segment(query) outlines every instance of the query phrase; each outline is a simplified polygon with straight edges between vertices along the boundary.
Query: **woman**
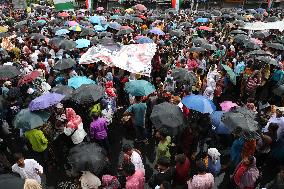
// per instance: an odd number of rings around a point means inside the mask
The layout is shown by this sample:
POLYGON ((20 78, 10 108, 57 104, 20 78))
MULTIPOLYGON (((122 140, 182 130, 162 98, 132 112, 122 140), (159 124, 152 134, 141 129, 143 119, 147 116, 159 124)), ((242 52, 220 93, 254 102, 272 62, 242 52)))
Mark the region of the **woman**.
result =
POLYGON ((175 172, 174 184, 177 186, 186 186, 187 180, 188 180, 188 176, 190 171, 190 162, 188 158, 183 154, 178 154, 177 156, 176 154, 175 161, 176 161, 175 172))
POLYGON ((239 189, 254 189, 255 187, 256 182, 259 177, 259 171, 256 166, 256 160, 254 156, 249 156, 249 157, 244 159, 237 167, 233 175, 233 180, 236 185, 239 189))
POLYGON ((221 169, 220 156, 221 155, 217 149, 215 148, 210 148, 207 153, 208 155, 204 158, 204 162, 209 172, 215 176, 219 173, 221 169))
POLYGON ((199 161, 197 164, 197 167, 198 175, 194 175, 192 179, 187 182, 188 186, 188 189, 212 189, 214 185, 214 178, 212 174, 210 173, 206 173, 206 166, 203 161, 199 161))
POLYGON ((26 179, 24 184, 24 188, 22 189, 42 189, 42 187, 36 180, 32 179, 26 179))
POLYGON ((170 159, 171 155, 169 149, 170 151, 171 137, 169 136, 167 136, 167 131, 164 129, 160 129, 160 130, 156 132, 156 137, 159 141, 158 146, 156 152, 156 157, 155 161, 156 163, 158 159, 162 157, 165 157, 170 159))

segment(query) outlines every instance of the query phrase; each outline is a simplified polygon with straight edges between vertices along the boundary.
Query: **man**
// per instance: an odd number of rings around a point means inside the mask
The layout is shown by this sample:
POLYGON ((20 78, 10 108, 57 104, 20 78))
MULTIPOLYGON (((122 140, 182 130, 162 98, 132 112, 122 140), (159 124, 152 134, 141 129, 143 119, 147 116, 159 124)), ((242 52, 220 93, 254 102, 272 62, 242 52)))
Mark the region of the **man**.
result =
POLYGON ((139 170, 137 169, 143 170, 144 173, 145 171, 144 167, 140 153, 138 150, 132 148, 129 144, 125 144, 123 147, 123 152, 125 153, 124 156, 124 162, 128 163, 129 162, 133 163, 135 167, 135 170, 139 170))
POLYGON ((135 103, 128 108, 124 113, 124 116, 132 115, 134 117, 133 121, 134 129, 135 127, 136 137, 135 142, 142 142, 147 143, 145 127, 145 118, 147 106, 145 102, 144 104, 142 101, 142 97, 140 96, 136 96, 135 99, 135 103))
POLYGON ((40 185, 41 183, 41 179, 40 175, 44 174, 43 173, 43 167, 39 164, 33 159, 24 159, 23 155, 21 153, 17 153, 13 155, 16 162, 12 167, 12 171, 19 174, 20 175, 22 179, 32 179, 36 180, 40 185))
POLYGON ((141 169, 135 170, 135 168, 134 164, 130 162, 123 165, 123 170, 126 177, 126 183, 125 188, 128 189, 144 189, 145 181, 145 175, 143 171, 141 169))

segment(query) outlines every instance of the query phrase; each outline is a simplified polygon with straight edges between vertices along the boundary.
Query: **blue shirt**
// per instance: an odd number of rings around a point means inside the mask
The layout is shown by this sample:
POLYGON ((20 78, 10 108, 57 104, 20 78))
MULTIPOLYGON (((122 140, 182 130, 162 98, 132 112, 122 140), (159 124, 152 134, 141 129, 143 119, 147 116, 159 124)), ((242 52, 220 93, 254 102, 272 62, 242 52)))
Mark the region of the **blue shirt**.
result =
POLYGON ((274 72, 271 78, 272 80, 278 82, 277 85, 280 85, 283 79, 284 72, 281 70, 278 70, 274 71, 274 72))
POLYGON ((215 165, 209 157, 208 160, 208 171, 215 176, 220 172, 221 168, 221 166, 220 159, 218 159, 215 165))
POLYGON ((234 71, 238 77, 245 69, 245 64, 242 60, 242 62, 238 63, 235 68, 234 71))
POLYGON ((241 152, 243 148, 244 144, 244 139, 242 138, 238 138, 240 139, 235 139, 231 147, 230 154, 231 161, 232 161, 234 166, 238 165, 238 164, 241 160, 241 152))
POLYGON ((134 126, 137 126, 144 127, 145 123, 145 116, 147 107, 146 103, 136 103, 132 105, 126 110, 126 112, 131 113, 133 114, 134 118, 134 126))

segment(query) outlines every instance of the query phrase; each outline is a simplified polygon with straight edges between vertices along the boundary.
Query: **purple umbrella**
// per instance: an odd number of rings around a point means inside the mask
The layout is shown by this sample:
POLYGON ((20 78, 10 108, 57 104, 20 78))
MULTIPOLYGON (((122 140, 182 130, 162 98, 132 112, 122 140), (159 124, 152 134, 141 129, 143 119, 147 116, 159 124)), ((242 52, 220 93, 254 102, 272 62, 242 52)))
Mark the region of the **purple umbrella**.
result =
POLYGON ((165 35, 165 33, 160 29, 156 27, 153 28, 148 32, 151 33, 158 35, 165 35))
POLYGON ((46 93, 36 98, 30 102, 29 106, 29 110, 32 111, 45 109, 51 106, 58 104, 58 103, 66 96, 61 94, 55 93, 46 93))

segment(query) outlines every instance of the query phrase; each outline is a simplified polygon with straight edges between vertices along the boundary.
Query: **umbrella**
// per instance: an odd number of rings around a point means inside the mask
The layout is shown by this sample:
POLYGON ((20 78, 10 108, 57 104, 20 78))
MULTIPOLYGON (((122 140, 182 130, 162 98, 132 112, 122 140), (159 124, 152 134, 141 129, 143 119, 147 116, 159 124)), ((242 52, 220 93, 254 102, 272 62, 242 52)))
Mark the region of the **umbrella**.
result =
POLYGON ((16 175, 10 174, 1 174, 0 177, 0 184, 1 188, 6 189, 23 189, 24 187, 25 180, 20 177, 16 175))
POLYGON ((100 39, 98 42, 103 45, 112 45, 116 43, 114 41, 113 38, 103 37, 105 38, 100 39))
POLYGON ((42 25, 46 24, 46 21, 44 20, 37 20, 37 23, 40 23, 42 25))
POLYGON ((113 34, 109 32, 102 32, 97 35, 100 37, 112 37, 113 34))
POLYGON ((216 109, 216 107, 212 101, 206 97, 201 95, 196 95, 192 94, 187 96, 182 99, 182 103, 188 108, 202 113, 211 113, 215 111, 216 109))
POLYGON ((79 39, 75 41, 77 44, 76 48, 85 48, 89 47, 91 43, 90 40, 84 39, 79 39))
POLYGON ((270 57, 264 56, 260 56, 255 58, 257 59, 255 60, 258 60, 265 63, 277 66, 279 65, 279 62, 276 60, 270 57))
MULTIPOLYGON (((88 21, 81 20, 79 23, 81 26, 88 26, 93 27, 93 25, 88 21)), ((83 30, 83 29, 82 28, 82 30, 83 30)))
POLYGON ((275 16, 271 16, 273 17, 269 17, 265 20, 268 22, 275 22, 279 20, 279 18, 275 16))
POLYGON ((138 39, 137 38, 136 42, 141 44, 148 43, 153 43, 153 40, 147 37, 142 37, 138 39))
POLYGON ((11 33, 6 32, 4 33, 0 33, 0 38, 7 37, 11 36, 11 33))
POLYGON ((222 16, 222 12, 218 10, 215 10, 211 12, 212 15, 217 16, 222 16))
POLYGON ((40 76, 40 72, 36 70, 34 71, 33 71, 30 73, 23 76, 18 82, 18 86, 21 86, 28 83, 33 81, 38 77, 40 76))
POLYGON ((267 31, 258 31, 254 33, 254 35, 253 33, 251 37, 256 38, 263 39, 269 36, 271 34, 267 31))
POLYGON ((191 47, 190 50, 190 52, 203 52, 207 50, 202 47, 191 47))
POLYGON ((237 20, 233 22, 234 25, 242 27, 246 24, 245 23, 243 20, 237 20))
POLYGON ((100 25, 95 25, 94 28, 95 31, 100 32, 105 30, 107 29, 100 25))
POLYGON ((238 107, 238 105, 237 104, 232 102, 233 101, 225 101, 221 103, 220 104, 220 105, 222 109, 222 111, 226 112, 232 110, 230 109, 234 107, 238 107))
POLYGON ((121 26, 119 23, 115 22, 110 22, 108 26, 108 27, 112 29, 118 30, 122 27, 121 26))
POLYGON ((239 34, 235 36, 234 39, 237 43, 241 43, 246 40, 249 40, 249 36, 243 34, 239 34))
POLYGON ((144 5, 140 4, 136 4, 138 5, 133 6, 133 8, 138 10, 141 11, 147 11, 147 9, 144 5))
POLYGON ((196 78, 196 74, 195 76, 194 72, 189 72, 187 69, 183 68, 176 68, 178 69, 173 69, 172 74, 172 75, 174 79, 175 80, 182 83, 189 83, 191 86, 195 84, 197 79, 196 78))
POLYGON ((277 50, 284 50, 284 45, 280 43, 267 43, 266 46, 277 50))
POLYGON ((212 31, 212 28, 205 26, 200 26, 198 27, 197 28, 197 29, 207 31, 212 31))
POLYGON ((171 30, 169 34, 172 36, 180 37, 184 35, 184 32, 180 29, 176 29, 178 30, 171 30))
POLYGON ((72 78, 68 79, 68 86, 72 87, 76 89, 80 87, 81 85, 86 84, 93 84, 97 83, 95 81, 90 79, 85 76, 76 76, 74 77, 70 77, 72 78))
POLYGON ((9 31, 8 30, 8 28, 1 26, 0 27, 0 33, 5 32, 9 31))
POLYGON ((133 96, 147 96, 155 91, 155 87, 149 82, 144 80, 132 80, 134 81, 130 81, 125 84, 125 91, 133 96))
POLYGON ((72 98, 74 90, 73 88, 65 85, 60 85, 53 87, 51 90, 52 92, 60 94, 65 95, 64 99, 62 100, 68 100, 72 98))
POLYGON ((10 79, 18 76, 22 74, 21 73, 18 68, 14 66, 4 65, 5 66, 0 66, 0 79, 10 79))
POLYGON ((81 31, 80 36, 94 36, 95 34, 94 30, 91 28, 82 28, 82 33, 81 31))
POLYGON ((256 51, 252 51, 247 54, 250 56, 269 56, 273 55, 269 52, 261 50, 254 50, 256 51))
POLYGON ((185 124, 185 122, 183 114, 180 108, 177 106, 173 104, 166 102, 159 104, 154 106, 150 117, 151 121, 153 125, 156 129, 165 128, 173 135, 177 135, 183 128, 185 124))
POLYGON ((97 7, 96 11, 103 11, 105 9, 102 7, 97 7))
POLYGON ((57 104, 65 97, 64 95, 56 93, 50 93, 48 92, 36 98, 30 102, 29 106, 29 110, 33 111, 38 110, 42 110, 57 104))
POLYGON ((21 97, 21 93, 20 89, 16 87, 12 87, 12 89, 11 87, 7 93, 8 98, 15 99, 19 99, 17 98, 21 97))
POLYGON ((255 114, 255 113, 251 111, 244 107, 236 107, 238 108, 231 110, 233 111, 226 112, 223 114, 222 119, 222 120, 226 127, 233 130, 239 127, 243 129, 243 130, 252 131, 257 131, 258 129, 258 124, 255 120, 256 115, 255 114))
POLYGON ((245 31, 239 30, 233 30, 229 33, 232 34, 242 34, 246 35, 247 33, 245 31))
POLYGON ((17 22, 17 24, 15 26, 16 29, 22 28, 25 24, 26 26, 28 22, 26 21, 28 20, 22 20, 24 21, 17 22))
POLYGON ((79 25, 80 24, 75 21, 68 21, 67 23, 70 27, 79 25))
POLYGON ((234 71, 228 66, 227 65, 221 64, 223 69, 224 69, 229 77, 230 81, 235 85, 236 85, 236 75, 234 71))
POLYGON ((84 84, 79 87, 79 88, 74 91, 73 99, 76 103, 81 104, 86 104, 95 102, 104 96, 105 92, 105 91, 101 86, 94 84, 84 84))
POLYGON ((118 15, 113 15, 109 18, 113 20, 119 19, 120 16, 118 15))
POLYGON ((266 13, 266 10, 262 8, 258 8, 257 7, 256 12, 263 14, 265 11, 266 13))
POLYGON ((54 67, 54 69, 59 70, 65 70, 71 68, 76 64, 75 60, 74 60, 70 58, 63 58, 65 59, 61 59, 57 61, 54 67))
POLYGON ((130 13, 136 12, 131 8, 129 8, 125 10, 125 12, 130 13))
POLYGON ((254 42, 250 40, 246 40, 245 42, 244 40, 244 47, 250 49, 257 50, 255 49, 260 49, 261 47, 257 44, 254 42))
POLYGON ((197 37, 199 38, 195 38, 192 40, 192 44, 193 43, 197 45, 200 45, 205 43, 209 43, 205 40, 207 39, 201 38, 197 37))
POLYGON ((284 94, 284 85, 280 85, 280 86, 276 88, 272 91, 275 95, 279 96, 283 96, 284 94))
POLYGON ((200 23, 205 23, 209 21, 209 19, 207 18, 197 18, 195 21, 195 22, 200 23))
POLYGON ((56 31, 55 34, 55 35, 60 36, 61 35, 65 35, 69 33, 70 33, 70 31, 66 29, 60 29, 56 31))
POLYGON ((120 35, 124 35, 129 34, 133 32, 135 32, 131 29, 122 29, 120 30, 115 34, 119 36, 120 35))
POLYGON ((80 26, 79 25, 76 25, 71 27, 68 29, 75 32, 81 32, 82 30, 80 26))
POLYGON ((160 29, 155 27, 153 28, 150 30, 149 29, 149 33, 152 33, 156 35, 165 35, 165 33, 160 29))
POLYGON ((213 129, 214 130, 216 134, 229 134, 232 132, 227 128, 226 128, 224 124, 221 120, 222 117, 224 113, 223 111, 216 111, 209 115, 212 125, 214 126, 213 129))
POLYGON ((71 40, 64 40, 60 42, 59 47, 61 49, 66 50, 70 50, 75 48, 77 44, 75 44, 77 43, 71 40))
POLYGON ((97 16, 91 16, 90 18, 89 16, 89 20, 88 18, 89 22, 91 22, 93 24, 101 24, 101 21, 99 17, 97 16))
POLYGON ((45 124, 48 120, 51 114, 45 111, 33 111, 33 112, 26 108, 27 109, 22 109, 15 117, 13 121, 13 126, 16 128, 20 128, 26 130, 30 130, 41 126, 45 124))
POLYGON ((62 40, 63 42, 63 39, 59 37, 55 37, 51 39, 48 41, 48 44, 52 46, 57 46, 55 47, 59 48, 59 45, 62 40))
POLYGON ((46 37, 43 35, 39 33, 34 33, 30 34, 31 39, 40 40, 44 40, 46 37))
POLYGON ((201 47, 207 50, 209 50, 213 51, 217 50, 217 47, 215 45, 211 44, 202 44, 201 47))
POLYGON ((58 14, 58 17, 62 17, 65 18, 71 16, 66 12, 62 12, 58 14))
POLYGON ((71 172, 72 175, 77 175, 78 173, 79 172, 84 171, 88 171, 92 172, 97 175, 103 174, 104 169, 107 164, 108 164, 106 151, 96 143, 88 143, 84 142, 77 145, 70 149, 67 159, 68 164, 72 167, 71 172))

